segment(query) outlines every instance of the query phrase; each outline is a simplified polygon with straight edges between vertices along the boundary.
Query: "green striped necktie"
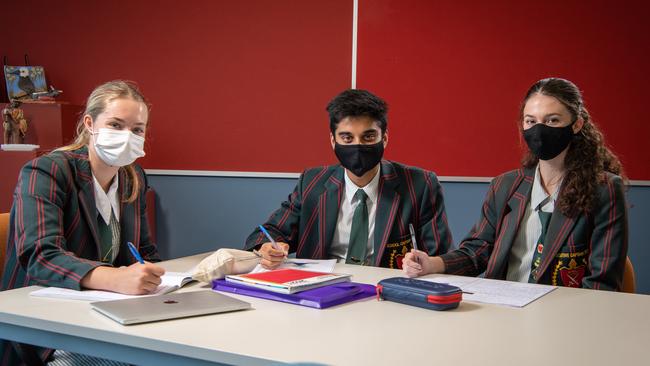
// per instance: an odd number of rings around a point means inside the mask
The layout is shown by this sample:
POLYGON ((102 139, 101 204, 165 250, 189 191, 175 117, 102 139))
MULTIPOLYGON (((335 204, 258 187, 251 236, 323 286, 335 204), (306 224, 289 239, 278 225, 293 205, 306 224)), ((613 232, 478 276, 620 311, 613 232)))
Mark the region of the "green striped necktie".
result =
POLYGON ((366 200, 368 196, 363 189, 358 189, 354 196, 354 198, 358 200, 358 204, 354 212, 351 228, 350 238, 346 263, 351 264, 362 264, 365 262, 367 246, 368 242, 369 228, 368 210, 366 200))

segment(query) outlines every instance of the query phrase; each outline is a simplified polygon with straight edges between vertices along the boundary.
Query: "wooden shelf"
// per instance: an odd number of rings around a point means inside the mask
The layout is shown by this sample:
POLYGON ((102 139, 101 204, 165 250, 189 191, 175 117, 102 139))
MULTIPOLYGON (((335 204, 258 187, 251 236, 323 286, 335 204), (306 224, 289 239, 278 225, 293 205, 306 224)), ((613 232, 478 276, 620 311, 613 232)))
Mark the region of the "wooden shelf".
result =
MULTIPOLYGON (((22 152, 16 151, 0 151, 0 212, 9 212, 13 199, 13 192, 15 188, 20 170, 24 164, 33 159, 54 149, 71 142, 73 138, 78 116, 82 111, 83 106, 62 102, 53 103, 24 103, 19 107, 24 111, 24 115, 28 122, 28 129, 24 143, 40 145, 39 150, 22 152)), ((0 110, 6 107, 8 103, 0 103, 0 110)))
MULTIPOLYGON (((28 129, 24 143, 40 145, 40 149, 45 150, 51 150, 71 142, 74 136, 76 124, 79 114, 83 112, 83 106, 66 103, 24 103, 19 107, 24 111, 24 115, 28 122, 28 129)), ((6 107, 8 103, 0 103, 0 110, 6 107)))

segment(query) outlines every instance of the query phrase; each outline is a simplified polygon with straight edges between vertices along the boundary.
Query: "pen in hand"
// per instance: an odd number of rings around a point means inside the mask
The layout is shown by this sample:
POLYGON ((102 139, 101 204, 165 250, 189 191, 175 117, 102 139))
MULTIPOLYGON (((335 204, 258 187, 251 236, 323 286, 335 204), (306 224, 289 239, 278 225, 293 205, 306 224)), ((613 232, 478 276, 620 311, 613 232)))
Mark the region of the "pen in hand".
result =
POLYGON ((143 259, 135 247, 131 242, 127 242, 127 245, 130 251, 136 260, 141 264, 145 264, 144 260, 143 259))
POLYGON ((413 260, 417 263, 419 263, 417 256, 415 252, 417 251, 417 243, 416 241, 414 228, 412 224, 410 222, 409 227, 409 229, 411 237, 413 249, 414 251, 413 260))
POLYGON ((261 225, 259 225, 259 228, 271 243, 274 249, 278 251, 284 252, 284 251, 271 236, 265 228, 261 225))

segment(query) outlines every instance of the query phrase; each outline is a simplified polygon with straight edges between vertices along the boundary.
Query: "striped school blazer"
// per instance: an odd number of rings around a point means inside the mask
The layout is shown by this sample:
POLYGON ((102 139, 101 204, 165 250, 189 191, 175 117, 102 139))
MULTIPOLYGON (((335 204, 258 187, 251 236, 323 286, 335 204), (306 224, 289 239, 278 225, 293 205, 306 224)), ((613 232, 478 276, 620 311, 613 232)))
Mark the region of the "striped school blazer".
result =
MULTIPOLYGON (((87 147, 72 151, 55 151, 30 161, 22 168, 14 194, 14 201, 11 211, 5 266, 1 286, 2 290, 32 285, 55 286, 80 290, 80 281, 90 271, 99 265, 108 265, 99 261, 100 243, 97 225, 97 212, 94 197, 94 184, 89 163, 87 147)), ((114 266, 126 266, 135 262, 125 243, 129 240, 138 248, 144 259, 151 261, 159 261, 157 247, 150 240, 145 213, 145 190, 147 186, 146 176, 141 168, 137 167, 142 184, 139 198, 132 203, 121 202, 120 211, 121 245, 114 266)), ((0 364, 14 364, 16 356, 6 342, 0 340, 0 360, 0 364)), ((126 197, 130 191, 126 179, 126 173, 120 168, 119 175, 120 183, 118 193, 120 197, 126 197)), ((38 349, 41 356, 46 357, 52 350, 38 349)))
MULTIPOLYGON (((608 173, 598 188, 595 208, 590 213, 567 217, 557 209, 553 212, 541 254, 541 264, 531 273, 535 283, 606 290, 620 290, 628 246, 628 233, 626 203, 622 178, 608 173)), ((486 278, 505 279, 511 249, 530 199, 535 170, 521 168, 496 177, 491 183, 481 211, 481 217, 455 251, 442 255, 447 273, 474 276, 484 273, 486 278)))
MULTIPOLYGON (((374 256, 369 260, 370 265, 392 268, 401 268, 403 256, 412 248, 408 225, 412 223, 416 229, 416 238, 419 249, 434 255, 445 253, 451 246, 452 238, 447 222, 441 186, 434 173, 419 168, 406 166, 396 162, 381 160, 374 238, 374 256)), ((277 211, 273 213, 264 225, 276 241, 287 242, 290 246, 290 252, 295 252, 298 258, 312 258, 319 259, 328 258, 329 248, 335 232, 339 210, 344 189, 344 168, 339 164, 308 169, 303 172, 293 192, 277 211)), ((268 241, 259 229, 255 229, 246 240, 245 248, 250 250, 268 241)))

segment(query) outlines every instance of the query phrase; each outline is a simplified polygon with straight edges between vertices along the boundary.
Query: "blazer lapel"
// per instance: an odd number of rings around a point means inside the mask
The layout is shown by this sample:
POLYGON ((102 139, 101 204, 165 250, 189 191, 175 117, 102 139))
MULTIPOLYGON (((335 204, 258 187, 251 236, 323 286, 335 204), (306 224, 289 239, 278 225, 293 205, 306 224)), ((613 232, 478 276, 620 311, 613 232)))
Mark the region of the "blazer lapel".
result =
POLYGON ((98 257, 101 252, 100 245, 100 241, 98 233, 97 220, 97 211, 94 196, 94 184, 89 162, 86 155, 85 159, 78 157, 73 160, 76 167, 76 173, 79 179, 76 179, 78 191, 78 197, 83 214, 86 221, 95 244, 98 257))
POLYGON ((332 241, 335 232, 344 186, 344 168, 338 167, 336 172, 332 174, 325 184, 325 191, 319 195, 318 210, 318 244, 313 253, 313 258, 326 258, 328 249, 332 241))
POLYGON ((401 197, 397 190, 399 183, 398 177, 390 163, 382 160, 379 182, 377 206, 376 211, 374 235, 374 254, 372 260, 375 266, 379 266, 382 258, 385 247, 390 235, 400 203, 401 197))
POLYGON ((509 191, 509 199, 504 209, 504 213, 499 217, 497 231, 498 235, 495 240, 493 252, 489 259, 485 275, 486 278, 502 278, 509 258, 511 248, 514 241, 527 206, 531 192, 534 178, 534 169, 520 170, 520 174, 516 177, 509 191), (512 191, 516 186, 516 191, 512 191))
POLYGON ((533 278, 537 282, 549 265, 557 253, 559 249, 566 240, 569 234, 572 230, 576 222, 576 219, 565 216, 560 210, 556 208, 553 213, 549 225, 546 236, 544 240, 545 242, 542 251, 540 263, 536 273, 533 273, 533 278))

